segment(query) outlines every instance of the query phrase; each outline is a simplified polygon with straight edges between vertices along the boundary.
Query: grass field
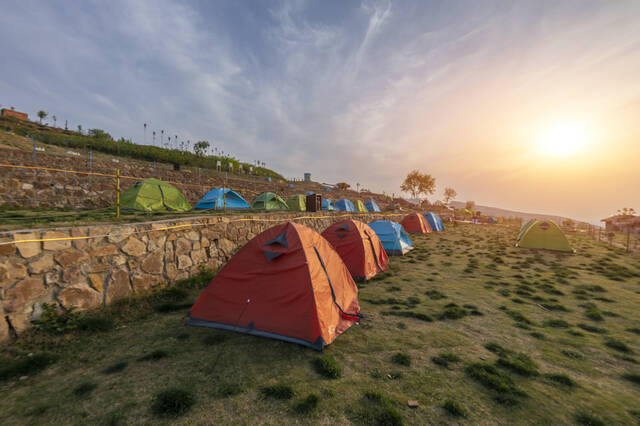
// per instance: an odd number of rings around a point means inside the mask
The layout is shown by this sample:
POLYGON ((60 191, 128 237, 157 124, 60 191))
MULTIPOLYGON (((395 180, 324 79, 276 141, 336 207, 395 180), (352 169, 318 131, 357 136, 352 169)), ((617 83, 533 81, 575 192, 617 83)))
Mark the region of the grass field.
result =
POLYGON ((34 333, 3 349, 0 367, 0 424, 338 424, 638 424, 640 415, 640 259, 582 236, 569 237, 578 254, 570 255, 514 248, 515 228, 463 225, 437 234, 414 238, 417 248, 402 258, 392 257, 391 270, 360 286, 359 298, 365 319, 336 340, 321 354, 293 344, 217 330, 183 326, 183 319, 206 277, 185 283, 180 289, 128 301, 82 318, 76 330, 63 334, 34 333), (418 408, 408 408, 407 400, 418 400, 418 408))

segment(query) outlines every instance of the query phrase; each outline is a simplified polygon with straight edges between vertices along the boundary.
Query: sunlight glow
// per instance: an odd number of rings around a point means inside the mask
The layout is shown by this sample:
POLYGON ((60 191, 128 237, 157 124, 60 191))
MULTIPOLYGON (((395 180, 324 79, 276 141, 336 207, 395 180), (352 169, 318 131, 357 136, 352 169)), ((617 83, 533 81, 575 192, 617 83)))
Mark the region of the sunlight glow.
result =
POLYGON ((575 155, 584 149, 587 143, 587 133, 584 127, 580 125, 572 123, 564 123, 562 124, 554 125, 543 134, 541 142, 542 148, 546 155, 557 157, 567 157, 575 155))

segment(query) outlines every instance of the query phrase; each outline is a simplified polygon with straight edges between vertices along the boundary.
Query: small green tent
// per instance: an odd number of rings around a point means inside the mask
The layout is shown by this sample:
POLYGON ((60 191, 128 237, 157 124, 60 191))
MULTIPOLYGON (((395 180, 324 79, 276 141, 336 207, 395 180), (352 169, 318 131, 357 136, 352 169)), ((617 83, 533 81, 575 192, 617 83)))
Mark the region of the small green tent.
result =
POLYGON ((287 203, 289 210, 296 211, 306 211, 306 196, 301 194, 297 194, 290 197, 287 201, 287 203))
POLYGON ((524 225, 521 230, 521 234, 516 243, 516 247, 553 250, 559 251, 570 252, 574 252, 566 237, 555 223, 550 220, 533 220, 524 225))
POLYGON ((138 210, 150 212, 155 211, 187 211, 191 209, 191 206, 180 191, 172 185, 166 182, 154 178, 150 178, 135 183, 122 193, 120 197, 120 205, 122 209, 138 210))
POLYGON ((357 212, 368 212, 367 208, 362 200, 359 199, 354 202, 354 205, 357 212))
POLYGON ((288 210, 288 207, 284 200, 276 194, 272 192, 263 192, 256 197, 253 201, 251 208, 259 210, 288 210))

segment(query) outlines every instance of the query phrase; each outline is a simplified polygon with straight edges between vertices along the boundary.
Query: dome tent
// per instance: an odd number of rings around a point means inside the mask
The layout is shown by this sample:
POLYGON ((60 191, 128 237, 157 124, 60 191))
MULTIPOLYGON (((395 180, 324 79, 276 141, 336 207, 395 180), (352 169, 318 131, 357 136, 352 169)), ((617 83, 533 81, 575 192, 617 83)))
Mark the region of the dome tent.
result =
POLYGON ((567 239, 555 222, 548 220, 531 220, 522 227, 521 231, 516 243, 516 247, 538 249, 543 249, 567 252, 574 252, 574 251, 567 239))
POLYGON ((387 255, 403 255, 414 248, 414 245, 403 227, 398 223, 385 220, 380 220, 370 223, 369 225, 378 236, 382 243, 387 255))
POLYGON ((366 201, 365 204, 366 207, 369 212, 381 212, 381 209, 373 199, 370 199, 366 201))
POLYGON ((166 182, 154 178, 150 178, 135 183, 125 190, 120 196, 120 205, 121 209, 145 211, 149 212, 156 211, 176 211, 181 212, 190 210, 191 206, 180 191, 172 185, 166 182))
POLYGON ((425 212, 427 213, 423 213, 423 215, 429 224, 433 231, 444 231, 444 225, 442 220, 437 214, 430 212, 425 212))
POLYGON ((252 203, 252 208, 258 210, 288 210, 288 207, 284 200, 276 194, 272 192, 264 192, 255 197, 252 203))
POLYGON ((343 198, 335 202, 335 206, 337 210, 345 211, 350 212, 355 212, 356 210, 353 204, 350 200, 343 198))
POLYGON ((337 210, 336 209, 332 200, 327 198, 322 198, 322 210, 331 211, 337 210))
POLYGON ((407 232, 417 234, 424 234, 431 233, 432 230, 424 216, 420 214, 416 213, 411 213, 402 218, 401 224, 407 232))
POLYGON ((346 219, 330 226, 322 232, 322 236, 326 238, 336 250, 349 270, 354 279, 361 279, 365 280, 371 278, 380 272, 387 270, 389 261, 388 257, 380 240, 374 231, 366 224, 360 221, 350 219, 346 219))
POLYGON ((355 211, 360 212, 368 212, 367 208, 363 202, 363 201, 359 199, 357 200, 356 200, 354 205, 355 209, 355 211))
POLYGON ((301 194, 297 194, 292 196, 287 200, 287 205, 289 209, 289 210, 296 211, 306 211, 306 196, 301 194))
POLYGON ((247 209, 251 207, 246 200, 236 192, 228 188, 214 188, 202 197, 194 208, 197 209, 247 209))
POLYGON ((224 329, 297 343, 320 351, 360 319, 357 287, 344 263, 328 241, 312 229, 296 223, 288 222, 273 227, 256 236, 237 252, 214 278, 190 310, 188 324, 224 329))

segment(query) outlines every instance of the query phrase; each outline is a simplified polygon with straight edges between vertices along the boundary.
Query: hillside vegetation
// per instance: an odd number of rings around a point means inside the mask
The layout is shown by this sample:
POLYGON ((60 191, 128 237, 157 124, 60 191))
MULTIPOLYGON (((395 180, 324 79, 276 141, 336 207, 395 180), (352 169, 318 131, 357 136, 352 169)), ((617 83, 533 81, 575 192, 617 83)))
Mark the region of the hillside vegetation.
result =
POLYGON ((108 132, 98 129, 89 129, 87 135, 74 131, 50 127, 31 122, 26 122, 11 118, 1 117, 0 122, 0 129, 12 132, 20 136, 32 137, 43 143, 69 148, 91 150, 117 156, 149 161, 154 161, 172 164, 176 166, 190 166, 213 169, 217 168, 217 162, 221 160, 222 170, 227 170, 229 163, 233 164, 233 170, 238 171, 240 164, 246 172, 250 166, 254 168, 254 173, 261 176, 267 176, 278 179, 284 179, 282 175, 270 169, 241 162, 233 157, 227 156, 198 155, 187 150, 171 149, 150 145, 137 144, 123 138, 115 141, 108 132))

